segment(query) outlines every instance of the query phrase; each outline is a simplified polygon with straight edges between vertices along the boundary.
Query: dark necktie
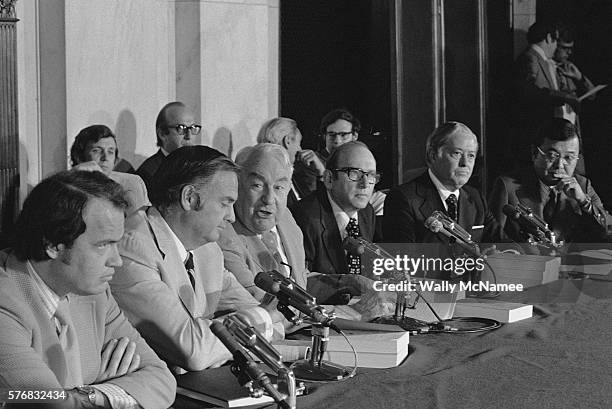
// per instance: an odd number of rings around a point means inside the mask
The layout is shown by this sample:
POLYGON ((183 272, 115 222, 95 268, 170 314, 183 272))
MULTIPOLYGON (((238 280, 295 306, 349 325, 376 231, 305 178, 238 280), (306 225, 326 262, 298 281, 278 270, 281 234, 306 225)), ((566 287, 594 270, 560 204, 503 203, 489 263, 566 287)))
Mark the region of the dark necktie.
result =
POLYGON ((193 254, 192 252, 188 252, 188 257, 184 264, 189 277, 190 282, 195 292, 195 271, 194 267, 193 254))
POLYGON ((458 220, 457 197, 454 194, 450 194, 445 201, 447 205, 447 213, 449 217, 455 221, 459 221, 458 220))
POLYGON ((262 241, 272 256, 274 260, 277 264, 278 271, 286 277, 290 277, 286 267, 283 262, 282 257, 279 251, 279 244, 278 240, 277 235, 274 231, 269 231, 262 233, 261 238, 262 241))
MULTIPOLYGON (((347 253, 347 259, 348 269, 350 274, 361 274, 361 260, 360 256, 347 253)), ((350 218, 349 222, 346 227, 347 236, 351 238, 356 238, 360 237, 360 231, 358 223, 356 218, 350 218)))
POLYGON ((556 215, 559 202, 559 193, 554 189, 550 189, 550 192, 548 200, 544 207, 543 212, 543 216, 544 220, 548 223, 551 228, 556 215))
POLYGON ((59 302, 58 307, 54 315, 58 323, 58 336, 61 347, 65 357, 66 365, 66 376, 62 385, 65 388, 69 389, 83 384, 80 353, 78 339, 73 321, 71 319, 68 300, 64 299, 59 302))

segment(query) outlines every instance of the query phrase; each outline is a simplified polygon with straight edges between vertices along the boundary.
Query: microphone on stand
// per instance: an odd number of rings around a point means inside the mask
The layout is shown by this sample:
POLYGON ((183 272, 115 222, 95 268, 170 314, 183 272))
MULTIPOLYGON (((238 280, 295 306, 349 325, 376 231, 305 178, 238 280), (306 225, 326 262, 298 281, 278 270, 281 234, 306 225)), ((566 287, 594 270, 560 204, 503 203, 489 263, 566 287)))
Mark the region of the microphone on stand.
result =
POLYGON ((516 207, 509 204, 504 205, 502 211, 508 218, 519 224, 520 227, 524 233, 528 235, 529 240, 547 246, 559 247, 563 242, 557 242, 556 234, 551 230, 545 221, 533 213, 533 212, 530 208, 519 203, 516 207))
POLYGON ((266 292, 274 295, 278 298, 279 302, 293 307, 305 314, 315 322, 335 329, 335 325, 331 322, 336 318, 333 314, 328 312, 325 308, 316 303, 316 298, 311 295, 291 279, 286 277, 274 270, 270 271, 263 271, 257 274, 254 279, 255 285, 266 292))
POLYGON ((480 257, 481 255, 480 250, 477 244, 471 240, 471 235, 465 231, 462 227, 440 211, 434 211, 430 217, 425 220, 425 227, 434 233, 443 235, 448 238, 450 243, 456 243, 468 253, 476 257, 480 257))
POLYGON ((267 375, 251 357, 248 353, 221 322, 215 321, 210 326, 211 331, 222 342, 232 355, 237 368, 232 368, 232 371, 236 376, 241 386, 248 386, 250 381, 254 381, 264 389, 278 404, 280 408, 293 409, 285 400, 285 397, 276 389, 267 375), (244 374, 242 371, 246 372, 246 378, 244 374))

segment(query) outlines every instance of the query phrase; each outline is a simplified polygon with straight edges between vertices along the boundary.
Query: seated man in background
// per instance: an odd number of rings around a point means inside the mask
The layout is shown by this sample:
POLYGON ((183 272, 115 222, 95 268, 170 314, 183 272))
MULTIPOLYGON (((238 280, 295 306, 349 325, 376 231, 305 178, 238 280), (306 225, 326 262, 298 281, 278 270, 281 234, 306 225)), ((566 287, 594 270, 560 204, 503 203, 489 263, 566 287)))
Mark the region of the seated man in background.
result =
POLYGON ((310 151, 303 151, 306 153, 298 156, 294 172, 294 179, 301 186, 305 196, 316 190, 322 179, 326 161, 335 148, 345 143, 357 140, 361 126, 359 120, 355 117, 348 110, 342 109, 334 109, 326 114, 321 121, 319 132, 320 137, 323 143, 323 147, 316 152, 310 151))
POLYGON ((362 274, 359 256, 347 254, 343 246, 343 240, 347 237, 362 237, 369 241, 373 240, 375 220, 374 210, 368 202, 372 194, 374 186, 379 180, 374 157, 365 144, 355 141, 336 148, 327 161, 324 176, 324 184, 314 193, 308 196, 290 208, 304 236, 304 247, 308 269, 324 274, 362 274))
POLYGON ((264 143, 246 148, 237 155, 237 163, 241 167, 238 199, 235 205, 236 221, 223 232, 219 244, 223 250, 226 268, 233 273, 241 284, 259 300, 263 299, 265 292, 254 285, 255 275, 262 271, 275 270, 293 279, 322 303, 329 303, 334 297, 339 288, 351 287, 352 293, 361 293, 362 287, 368 285, 361 280, 366 277, 344 274, 335 276, 343 279, 340 285, 337 280, 330 284, 328 276, 312 273, 306 268, 303 237, 302 233, 290 212, 286 208, 287 195, 290 188, 292 168, 287 151, 278 145, 264 143))
POLYGON ((426 161, 428 169, 421 175, 409 182, 391 189, 385 201, 383 228, 383 236, 386 242, 393 243, 449 243, 440 234, 430 231, 425 225, 425 221, 436 211, 442 211, 472 235, 472 240, 476 242, 493 243, 504 241, 500 227, 487 206, 481 193, 473 187, 466 185, 472 174, 478 150, 478 141, 473 132, 464 124, 457 122, 448 122, 439 126, 428 138, 426 144, 426 161))
POLYGON ((264 123, 258 134, 257 139, 257 143, 270 143, 282 146, 287 150, 292 167, 301 168, 308 168, 308 176, 304 178, 300 179, 292 177, 287 196, 287 203, 291 205, 310 193, 316 186, 317 181, 322 175, 325 167, 318 156, 311 150, 302 150, 301 145, 302 135, 294 120, 287 118, 280 117, 274 118, 264 123))
POLYGON ((148 198, 147 190, 143 181, 139 176, 131 174, 119 172, 113 170, 118 157, 118 149, 115 136, 107 126, 103 125, 92 125, 81 130, 77 135, 71 147, 70 153, 72 166, 76 169, 87 170, 98 170, 121 185, 127 194, 128 206, 126 213, 128 216, 143 208, 151 205, 148 198))
POLYGON ((183 146, 189 146, 194 144, 193 137, 201 132, 201 125, 196 123, 194 114, 183 102, 175 101, 167 104, 161 109, 157 116, 155 125, 157 145, 159 149, 156 153, 145 160, 139 167, 136 172, 144 181, 150 191, 154 174, 167 156, 176 149, 183 146))
POLYGON ((35 187, 26 200, 17 222, 16 237, 13 248, 0 253, 0 388, 44 390, 55 388, 67 390, 68 399, 54 407, 155 408, 170 407, 175 397, 175 380, 164 363, 158 358, 124 316, 115 301, 108 286, 116 268, 122 265, 116 245, 124 233, 124 210, 127 205, 122 187, 99 172, 69 171, 50 176, 35 187))
POLYGON ((160 166, 155 178, 151 195, 153 204, 132 230, 127 231, 120 243, 119 250, 124 263, 111 283, 114 296, 128 318, 159 355, 177 373, 200 370, 221 364, 231 358, 231 354, 209 329, 213 318, 222 312, 237 310, 270 339, 273 331, 271 317, 223 266, 223 255, 216 242, 225 226, 234 221, 233 205, 237 195, 237 166, 217 150, 203 146, 186 146, 173 151, 160 166))
POLYGON ((559 239, 568 242, 591 243, 603 240, 612 221, 588 178, 574 173, 580 150, 580 141, 574 125, 565 119, 556 118, 546 122, 540 129, 536 141, 532 148, 532 167, 519 171, 512 175, 499 177, 495 182, 490 199, 491 210, 510 238, 517 242, 526 242, 526 238, 520 231, 519 225, 509 220, 503 212, 504 206, 508 204, 515 206, 519 203, 528 207, 538 216, 546 221, 559 239))

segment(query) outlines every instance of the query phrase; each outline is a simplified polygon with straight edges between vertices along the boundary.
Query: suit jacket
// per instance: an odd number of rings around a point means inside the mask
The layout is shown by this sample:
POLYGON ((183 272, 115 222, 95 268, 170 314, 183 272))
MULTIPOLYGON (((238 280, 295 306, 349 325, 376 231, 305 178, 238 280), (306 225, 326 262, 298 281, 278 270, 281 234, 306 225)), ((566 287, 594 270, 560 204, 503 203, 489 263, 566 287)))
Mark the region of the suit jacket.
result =
POLYGON ((147 189, 142 178, 137 175, 120 172, 112 171, 108 177, 121 185, 126 192, 128 202, 129 206, 125 214, 129 216, 144 207, 151 206, 148 196, 147 189))
MULTIPOLYGON (((67 368, 64 354, 60 345, 54 321, 49 318, 35 283, 27 271, 25 262, 18 260, 11 251, 0 252, 0 388, 30 388, 37 389, 64 388, 67 368)), ((71 315, 78 337, 83 379, 86 384, 95 384, 100 370, 102 349, 111 339, 127 337, 136 343, 136 351, 141 357, 140 370, 107 381, 121 387, 143 407, 155 409, 169 407, 174 400, 176 383, 168 368, 155 354, 121 312, 109 290, 99 294, 87 296, 68 295, 71 315)))
MULTIPOLYGON (((435 210, 446 211, 441 198, 427 171, 425 171, 422 175, 407 183, 391 189, 385 201, 383 224, 383 236, 385 241, 391 243, 448 243, 448 241, 439 234, 434 233, 425 227, 425 221, 435 210)), ((481 193, 473 187, 466 185, 460 189, 458 204, 458 223, 471 235, 474 242, 495 243, 507 240, 495 218, 488 208, 481 193)))
MULTIPOLYGON (((581 242, 585 243, 601 241, 606 234, 608 226, 612 223, 612 218, 604 208, 600 198, 595 191, 589 179, 579 175, 574 175, 585 194, 591 199, 593 206, 593 214, 584 213, 578 203, 573 199, 568 198, 565 193, 561 193, 558 211, 555 217, 556 224, 555 229, 559 239, 569 242, 581 242)), ((507 220, 506 216, 503 212, 503 205, 510 204, 515 206, 519 203, 531 208, 536 215, 542 218, 544 207, 549 198, 543 194, 539 180, 533 169, 527 169, 509 176, 502 176, 496 179, 490 199, 491 210, 510 238, 518 242, 526 242, 526 238, 521 234, 518 224, 507 220)))
MULTIPOLYGON (((521 130, 514 136, 518 139, 520 147, 526 149, 533 140, 534 134, 544 121, 554 117, 554 109, 566 103, 569 96, 566 92, 555 90, 552 74, 548 67, 548 62, 530 46, 515 60, 514 87, 517 99, 515 105, 516 116, 512 122, 521 130)), ((574 105, 574 109, 579 108, 574 105)))
POLYGON ((222 311, 256 307, 258 303, 223 266, 223 256, 217 243, 209 243, 193 251, 195 272, 195 284, 193 288, 169 229, 158 210, 152 206, 144 217, 140 217, 134 229, 126 232, 120 243, 119 249, 124 265, 118 269, 111 283, 112 292, 128 318, 159 355, 171 365, 194 371, 223 363, 231 357, 229 353, 209 328, 215 314, 222 311))
MULTIPOLYGON (((298 204, 291 208, 292 213, 304 236, 304 247, 307 266, 309 270, 325 274, 348 274, 348 269, 345 252, 342 243, 341 235, 325 188, 320 188, 316 192, 301 200, 298 204)), ((358 211, 358 220, 361 236, 368 241, 372 241, 374 235, 375 217, 373 207, 369 203, 366 207, 358 211)))
MULTIPOLYGON (((279 269, 280 267, 270 252, 257 234, 251 231, 236 216, 236 221, 223 231, 218 242, 223 252, 225 266, 237 279, 256 299, 261 300, 265 292, 254 285, 254 278, 257 273, 266 270, 279 269)), ((291 276, 301 287, 306 288, 309 272, 306 268, 302 234, 290 212, 287 209, 277 221, 277 230, 280 237, 278 238, 283 247, 288 263, 291 267, 291 276)))
POLYGON ((145 160, 136 171, 136 174, 142 178, 145 183, 147 190, 151 192, 151 188, 154 175, 161 164, 165 160, 165 156, 160 148, 156 153, 145 160))

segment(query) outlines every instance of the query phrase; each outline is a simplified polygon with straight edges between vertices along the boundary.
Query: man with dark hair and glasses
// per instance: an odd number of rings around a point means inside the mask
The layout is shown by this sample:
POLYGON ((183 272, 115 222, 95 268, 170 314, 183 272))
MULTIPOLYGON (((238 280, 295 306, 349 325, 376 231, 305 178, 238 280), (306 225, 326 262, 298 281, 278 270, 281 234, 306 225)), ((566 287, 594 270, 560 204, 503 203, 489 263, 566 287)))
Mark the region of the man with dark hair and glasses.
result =
POLYGON ((502 209, 507 204, 516 205, 520 203, 532 209, 535 214, 545 220, 560 239, 566 242, 577 242, 586 243, 599 242, 603 240, 612 221, 588 178, 574 174, 580 151, 580 140, 574 125, 565 119, 555 118, 545 123, 539 130, 536 141, 532 146, 532 167, 521 170, 512 175, 499 177, 496 181, 490 199, 491 209, 509 237, 518 242, 525 242, 526 238, 521 234, 518 224, 508 221, 502 209))
POLYGON ((369 241, 373 240, 375 224, 374 210, 369 203, 373 190, 380 177, 376 169, 376 162, 372 154, 365 144, 357 141, 352 141, 337 147, 327 160, 323 184, 318 190, 295 205, 291 210, 304 235, 304 243, 307 265, 310 270, 325 274, 361 274, 361 266, 354 263, 350 256, 346 254, 342 244, 346 237, 352 237, 355 233, 369 241))
POLYGON ((158 151, 143 162, 136 172, 144 181, 149 192, 151 191, 152 180, 155 173, 165 158, 173 151, 182 146, 194 145, 193 137, 200 134, 202 128, 200 124, 196 123, 194 114, 185 104, 179 101, 175 101, 167 104, 161 109, 156 119, 156 134, 158 151))

